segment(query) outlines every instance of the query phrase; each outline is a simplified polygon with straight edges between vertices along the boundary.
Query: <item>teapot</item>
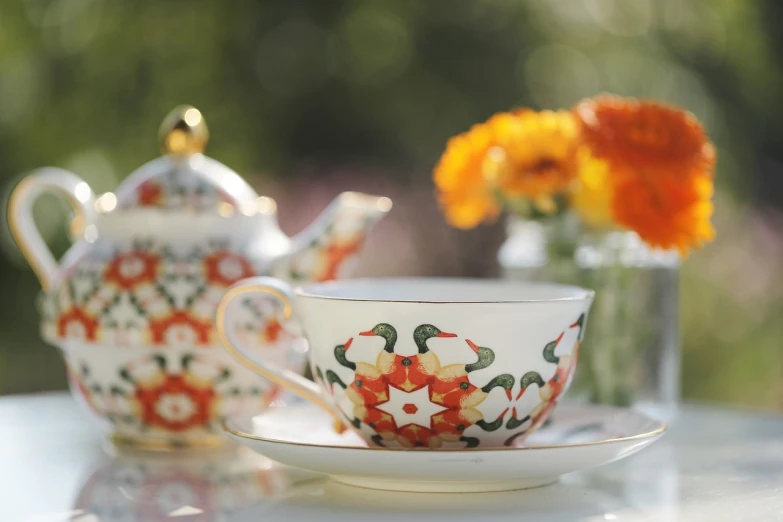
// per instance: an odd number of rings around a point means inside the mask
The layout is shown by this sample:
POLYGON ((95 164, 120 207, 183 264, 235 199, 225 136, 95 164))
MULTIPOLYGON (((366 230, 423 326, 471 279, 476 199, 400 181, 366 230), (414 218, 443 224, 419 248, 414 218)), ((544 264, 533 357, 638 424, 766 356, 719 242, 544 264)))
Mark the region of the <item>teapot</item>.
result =
MULTIPOLYGON (((96 197, 89 185, 75 174, 52 166, 34 171, 19 183, 10 197, 8 219, 13 236, 44 289, 39 302, 42 338, 62 350, 72 394, 111 430, 114 443, 150 449, 217 446, 225 440, 218 434, 220 422, 230 414, 257 411, 274 400, 280 390, 274 383, 264 382, 229 356, 220 344, 213 319, 219 300, 230 285, 252 275, 270 275, 291 281, 328 280, 347 276, 353 268, 367 231, 392 208, 388 198, 349 192, 339 195, 311 225, 290 239, 278 227, 275 200, 258 194, 235 171, 203 154, 209 134, 202 114, 192 106, 178 106, 164 119, 159 133, 163 155, 139 167, 114 190, 96 197), (32 206, 40 194, 51 191, 61 194, 76 214, 70 225, 75 242, 58 262, 47 247, 33 220, 32 206)), ((272 301, 244 300, 233 325, 237 336, 263 359, 297 373, 304 372, 304 347, 279 326, 272 301)))

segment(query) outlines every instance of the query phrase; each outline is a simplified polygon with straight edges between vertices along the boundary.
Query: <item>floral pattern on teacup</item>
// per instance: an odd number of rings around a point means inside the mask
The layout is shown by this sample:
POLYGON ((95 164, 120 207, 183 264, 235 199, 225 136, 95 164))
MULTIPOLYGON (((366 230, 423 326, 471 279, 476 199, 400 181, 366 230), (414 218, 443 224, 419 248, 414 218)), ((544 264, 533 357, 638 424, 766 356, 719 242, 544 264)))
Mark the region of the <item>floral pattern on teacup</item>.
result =
POLYGON ((398 355, 394 350, 398 334, 391 324, 381 323, 358 335, 383 337, 386 346, 378 353, 375 364, 352 361, 348 356, 354 338, 334 348, 334 358, 339 365, 353 372, 352 379, 346 382, 337 374, 337 369, 316 368, 316 378, 333 397, 345 419, 357 429, 371 429, 370 440, 378 446, 397 445, 408 448, 439 448, 445 444, 459 443, 468 448, 480 446, 480 438, 471 426, 490 433, 503 429, 511 433, 505 439, 505 445, 510 446, 518 439, 538 428, 546 419, 572 378, 581 343, 584 314, 568 328, 578 328, 577 338, 569 355, 554 355, 565 332, 545 346, 542 354, 545 361, 556 365, 552 376, 546 381, 535 371, 525 373, 519 380, 519 390, 515 398, 512 392, 517 381, 510 373, 499 373, 483 384, 474 382, 471 372, 490 368, 495 360, 494 350, 481 346, 469 339, 464 340, 476 356, 476 361, 442 365, 437 354, 426 345, 429 339, 439 337, 457 337, 455 333, 444 332, 432 324, 422 324, 412 333, 419 352, 414 355, 398 355), (502 388, 508 405, 496 416, 488 419, 481 406, 495 388, 502 388), (534 383, 538 387, 539 403, 526 415, 518 417, 517 403, 534 383))

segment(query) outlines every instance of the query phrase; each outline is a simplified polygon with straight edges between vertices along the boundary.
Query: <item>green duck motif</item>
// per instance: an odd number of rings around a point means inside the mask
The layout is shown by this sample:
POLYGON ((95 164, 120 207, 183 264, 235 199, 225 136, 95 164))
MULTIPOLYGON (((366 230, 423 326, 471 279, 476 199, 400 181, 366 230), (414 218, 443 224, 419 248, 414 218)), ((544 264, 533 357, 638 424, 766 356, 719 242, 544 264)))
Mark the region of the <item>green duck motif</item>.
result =
POLYGON ((570 329, 571 328, 579 327, 577 338, 580 342, 583 338, 584 329, 584 325, 586 318, 586 314, 582 313, 577 320, 577 321, 570 325, 570 329))
POLYGON ((383 349, 378 355, 376 359, 376 366, 383 376, 392 372, 392 368, 395 361, 395 355, 394 350, 398 337, 396 329, 391 325, 387 323, 379 323, 370 330, 358 333, 361 336, 377 336, 383 338, 385 342, 383 349))
MULTIPOLYGON (((520 381, 520 391, 517 397, 517 401, 523 395, 528 386, 535 384, 539 386, 539 389, 543 388, 546 384, 539 373, 535 371, 530 371, 523 375, 520 381)), ((506 425, 507 429, 515 429, 522 425, 531 419, 530 414, 521 419, 517 419, 517 411, 515 406, 512 410, 512 414, 506 425)))
POLYGON ((565 333, 561 333, 556 340, 550 342, 546 344, 543 350, 543 357, 546 361, 557 365, 560 361, 560 357, 554 354, 556 348, 563 337, 565 333))
POLYGON ((440 363, 436 354, 429 349, 427 342, 433 338, 447 338, 456 337, 456 334, 445 332, 430 324, 423 324, 416 327, 413 333, 413 338, 417 348, 417 354, 408 356, 399 355, 394 353, 394 345, 390 340, 396 341, 396 331, 384 322, 369 332, 363 332, 362 335, 379 335, 387 340, 386 345, 379 355, 378 367, 384 377, 391 386, 409 393, 427 386, 432 380, 435 374, 440 368, 440 363), (381 333, 375 332, 380 326, 384 327, 381 333), (394 335, 390 334, 394 331, 394 335))
POLYGON ((468 376, 473 372, 487 368, 495 361, 495 354, 490 348, 479 346, 470 340, 466 340, 467 345, 477 354, 477 362, 468 364, 453 364, 444 366, 437 371, 430 385, 430 399, 435 403, 448 408, 473 408, 484 401, 492 389, 499 387, 504 389, 509 400, 511 400, 511 390, 515 381, 511 374, 504 374, 496 376, 486 385, 480 389, 471 383, 468 376))

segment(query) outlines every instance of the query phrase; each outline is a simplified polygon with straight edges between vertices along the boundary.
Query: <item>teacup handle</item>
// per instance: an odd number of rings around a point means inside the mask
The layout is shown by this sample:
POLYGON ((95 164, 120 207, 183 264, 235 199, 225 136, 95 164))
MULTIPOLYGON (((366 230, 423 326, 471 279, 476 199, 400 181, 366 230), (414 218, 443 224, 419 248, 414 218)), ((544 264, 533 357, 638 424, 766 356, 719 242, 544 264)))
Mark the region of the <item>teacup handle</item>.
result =
POLYGON ((221 341, 225 348, 246 367, 277 385, 282 387, 319 406, 334 416, 337 423, 334 428, 342 432, 342 424, 330 404, 324 392, 318 384, 292 371, 262 360, 252 355, 236 336, 234 329, 227 326, 227 311, 232 302, 244 295, 251 294, 260 294, 274 298, 281 308, 277 319, 286 330, 297 337, 302 337, 302 330, 295 313, 293 295, 291 286, 282 280, 271 277, 252 277, 239 282, 231 286, 221 299, 218 305, 216 317, 216 326, 221 341))
POLYGON ((49 191, 58 192, 67 200, 80 223, 80 233, 84 232, 87 226, 93 223, 95 212, 94 208, 95 198, 92 189, 78 176, 68 171, 52 167, 47 167, 33 172, 20 182, 12 192, 9 203, 8 216, 11 233, 23 254, 37 276, 45 292, 50 291, 58 271, 58 263, 43 239, 33 219, 33 205, 40 195, 49 191))

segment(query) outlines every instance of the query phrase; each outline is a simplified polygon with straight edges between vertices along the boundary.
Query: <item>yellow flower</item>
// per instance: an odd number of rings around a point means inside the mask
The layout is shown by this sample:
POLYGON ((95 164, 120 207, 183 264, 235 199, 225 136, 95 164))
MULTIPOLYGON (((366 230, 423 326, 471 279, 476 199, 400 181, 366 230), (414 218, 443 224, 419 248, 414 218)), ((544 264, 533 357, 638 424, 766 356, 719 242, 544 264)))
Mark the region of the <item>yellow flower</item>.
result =
POLYGON ((573 111, 536 111, 525 109, 499 114, 451 139, 433 174, 438 198, 448 222, 457 228, 470 228, 497 217, 505 202, 513 212, 524 213, 532 204, 547 214, 557 210, 556 197, 566 195, 570 205, 588 226, 600 228, 621 227, 633 230, 650 246, 677 250, 683 254, 713 238, 714 232, 710 219, 713 211, 712 198, 715 151, 700 123, 690 113, 656 102, 604 96, 580 102, 573 111))
POLYGON ((553 197, 564 192, 575 179, 577 174, 577 154, 580 145, 578 121, 570 111, 543 111, 539 112, 523 109, 513 113, 500 114, 489 121, 495 144, 491 151, 496 167, 486 174, 507 199, 529 199, 543 211, 554 210, 553 197))
POLYGON ((473 126, 468 132, 456 136, 450 140, 433 174, 438 199, 448 223, 458 228, 466 229, 496 218, 502 207, 497 195, 515 204, 526 201, 531 202, 544 212, 556 211, 554 197, 565 192, 577 176, 577 152, 579 148, 579 127, 574 115, 567 111, 535 111, 523 109, 512 113, 499 113, 490 118, 487 122, 473 126))
POLYGON ((489 151, 493 144, 491 132, 487 124, 476 124, 468 131, 450 139, 444 152, 434 171, 433 176, 437 192, 437 197, 448 223, 456 228, 467 229, 472 228, 482 222, 496 218, 501 208, 483 174, 489 151))
POLYGON ((578 178, 569 195, 569 203, 585 224, 593 228, 602 229, 611 228, 614 223, 612 211, 613 197, 613 187, 611 183, 611 175, 609 164, 592 156, 588 148, 584 147, 578 152, 578 178))

